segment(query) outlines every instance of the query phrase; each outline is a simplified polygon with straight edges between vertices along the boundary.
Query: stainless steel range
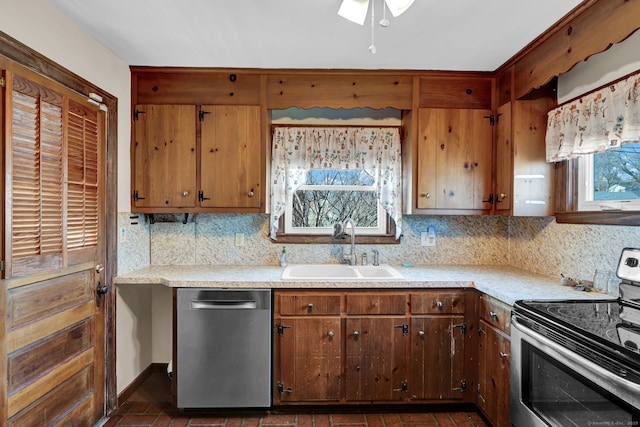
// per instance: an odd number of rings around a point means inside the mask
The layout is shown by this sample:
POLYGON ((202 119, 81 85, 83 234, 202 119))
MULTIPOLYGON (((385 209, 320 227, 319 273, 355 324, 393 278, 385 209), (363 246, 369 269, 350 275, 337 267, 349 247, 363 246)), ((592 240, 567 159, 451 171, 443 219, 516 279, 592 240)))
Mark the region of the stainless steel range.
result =
POLYGON ((515 427, 547 426, 639 426, 640 420, 640 249, 626 248, 622 253, 616 275, 621 279, 619 299, 550 301, 516 301, 512 318, 511 407, 511 422, 515 427))

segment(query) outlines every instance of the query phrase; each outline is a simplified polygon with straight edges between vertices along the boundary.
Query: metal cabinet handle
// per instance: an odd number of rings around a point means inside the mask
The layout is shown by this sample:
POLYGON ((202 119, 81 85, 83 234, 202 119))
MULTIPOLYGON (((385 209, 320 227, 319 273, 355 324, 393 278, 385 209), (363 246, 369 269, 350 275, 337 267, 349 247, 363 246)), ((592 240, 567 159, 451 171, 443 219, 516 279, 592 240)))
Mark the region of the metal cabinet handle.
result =
POLYGON ((441 310, 443 307, 443 303, 440 301, 438 301, 437 304, 437 308, 441 310))
POLYGON ((328 337, 332 338, 334 336, 334 332, 333 331, 329 331, 327 335, 328 335, 328 337))
POLYGON ((311 313, 313 309, 313 305, 314 304, 311 303, 307 304, 307 312, 310 313, 311 313))
POLYGON ((418 333, 419 337, 423 338, 425 336, 425 332, 421 330, 418 333))
POLYGON ((95 270, 97 273, 101 273, 104 269, 104 268, 103 264, 98 264, 95 266, 95 270))
POLYGON ((252 198, 254 195, 254 190, 252 189, 248 192, 247 196, 250 198, 252 198))
POLYGON ((183 191, 182 196, 185 197, 189 195, 189 192, 187 191, 183 191))
POLYGON ((430 199, 431 196, 430 193, 426 193, 422 196, 425 197, 423 198, 430 199))
POLYGON ((503 352, 499 352, 499 357, 502 359, 506 359, 508 356, 508 354, 503 352))
POLYGON ((353 332, 353 334, 356 338, 357 337, 360 335, 360 332, 356 330, 356 331, 353 332))
POLYGON ((496 320, 498 315, 496 315, 498 314, 492 311, 489 312, 489 316, 492 320, 496 320))

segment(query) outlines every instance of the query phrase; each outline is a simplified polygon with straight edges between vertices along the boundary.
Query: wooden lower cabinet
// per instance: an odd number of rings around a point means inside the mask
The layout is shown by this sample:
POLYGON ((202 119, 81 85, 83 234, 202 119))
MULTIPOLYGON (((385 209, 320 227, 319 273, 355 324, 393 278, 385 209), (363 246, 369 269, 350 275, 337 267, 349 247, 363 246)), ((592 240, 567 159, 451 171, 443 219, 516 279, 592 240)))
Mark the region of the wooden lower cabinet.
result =
POLYGON ((313 318, 295 318, 279 319, 276 328, 277 334, 275 338, 278 357, 276 361, 278 374, 274 396, 274 404, 280 404, 295 402, 316 402, 320 401, 333 402, 339 401, 341 397, 342 375, 341 376, 343 362, 342 351, 341 321, 339 317, 317 317, 313 318))
POLYGON ((409 384, 409 394, 411 399, 422 400, 459 400, 463 399, 467 381, 465 375, 465 337, 466 329, 463 316, 428 316, 424 317, 411 317, 411 324, 410 371, 412 375, 409 384))
POLYGON ((345 382, 345 400, 350 401, 390 401, 403 400, 406 395, 406 344, 408 333, 408 325, 405 317, 375 317, 347 317, 346 322, 346 359, 345 382))
POLYGON ((475 345, 469 345, 470 329, 475 333, 475 321, 470 321, 468 316, 476 317, 476 305, 468 302, 478 296, 473 290, 403 291, 369 291, 363 290, 323 291, 284 290, 275 292, 274 305, 274 405, 305 404, 420 403, 440 403, 473 402, 473 393, 465 387, 474 383, 475 367, 475 345), (465 313, 465 300, 469 310, 465 313))
POLYGON ((509 310, 505 305, 489 298, 482 296, 480 303, 479 338, 478 345, 478 377, 476 403, 494 427, 511 426, 509 409, 510 399, 510 361, 509 310))

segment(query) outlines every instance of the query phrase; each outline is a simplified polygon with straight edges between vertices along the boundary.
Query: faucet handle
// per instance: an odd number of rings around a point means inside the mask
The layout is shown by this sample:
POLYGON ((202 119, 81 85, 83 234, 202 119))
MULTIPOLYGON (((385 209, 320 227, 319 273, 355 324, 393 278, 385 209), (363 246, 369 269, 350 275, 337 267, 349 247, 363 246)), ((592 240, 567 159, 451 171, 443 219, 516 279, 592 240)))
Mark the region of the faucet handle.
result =
POLYGON ((373 265, 375 266, 379 266, 379 251, 376 249, 372 249, 372 251, 374 254, 374 260, 373 265))

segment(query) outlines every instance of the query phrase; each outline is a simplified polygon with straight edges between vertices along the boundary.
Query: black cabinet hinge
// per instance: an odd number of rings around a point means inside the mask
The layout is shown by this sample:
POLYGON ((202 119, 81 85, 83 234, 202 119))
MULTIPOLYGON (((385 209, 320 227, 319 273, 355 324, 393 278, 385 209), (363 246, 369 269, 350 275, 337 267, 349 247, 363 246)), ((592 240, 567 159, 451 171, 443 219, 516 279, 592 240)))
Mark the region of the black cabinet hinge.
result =
POLYGON ((466 334, 466 330, 467 328, 466 323, 464 323, 460 324, 452 325, 452 328, 460 328, 462 335, 464 335, 466 334))
POLYGON ((404 336, 408 336, 409 332, 409 325, 407 324, 403 324, 399 325, 395 325, 394 328, 402 329, 402 335, 404 336))
POLYGON ((494 194, 492 193, 490 193, 488 199, 484 200, 481 201, 484 203, 486 203, 493 204, 494 200, 494 194))
POLYGON ((293 393, 293 390, 291 388, 285 389, 285 387, 283 383, 279 381, 277 386, 278 392, 278 393, 283 394, 289 394, 293 393))
POLYGON ((138 193, 138 190, 134 190, 133 193, 133 200, 136 201, 142 200, 146 199, 144 197, 140 197, 138 193))
POLYGON ((485 116, 483 117, 489 119, 489 122, 491 126, 494 126, 496 122, 496 116, 492 114, 488 116, 485 116))
POLYGON ((139 115, 144 113, 146 112, 142 111, 135 109, 133 113, 134 121, 137 121, 139 119, 139 115))
POLYGON ((283 336, 285 331, 283 330, 292 328, 292 326, 282 325, 284 324, 278 324, 277 327, 277 335, 279 336, 283 336))
POLYGON ((393 392, 401 392, 405 393, 408 392, 408 384, 407 380, 403 380, 401 384, 401 388, 397 389, 393 389, 393 392))
POLYGON ((211 114, 211 112, 200 110, 198 114, 199 120, 199 121, 203 122, 206 114, 211 114))
POLYGON ((201 202, 206 200, 210 200, 210 198, 204 197, 204 194, 202 190, 201 189, 198 193, 198 201, 201 202))
POLYGON ((456 388, 453 388, 452 391, 460 391, 462 392, 466 390, 467 384, 466 380, 463 379, 460 383, 460 387, 456 388))

